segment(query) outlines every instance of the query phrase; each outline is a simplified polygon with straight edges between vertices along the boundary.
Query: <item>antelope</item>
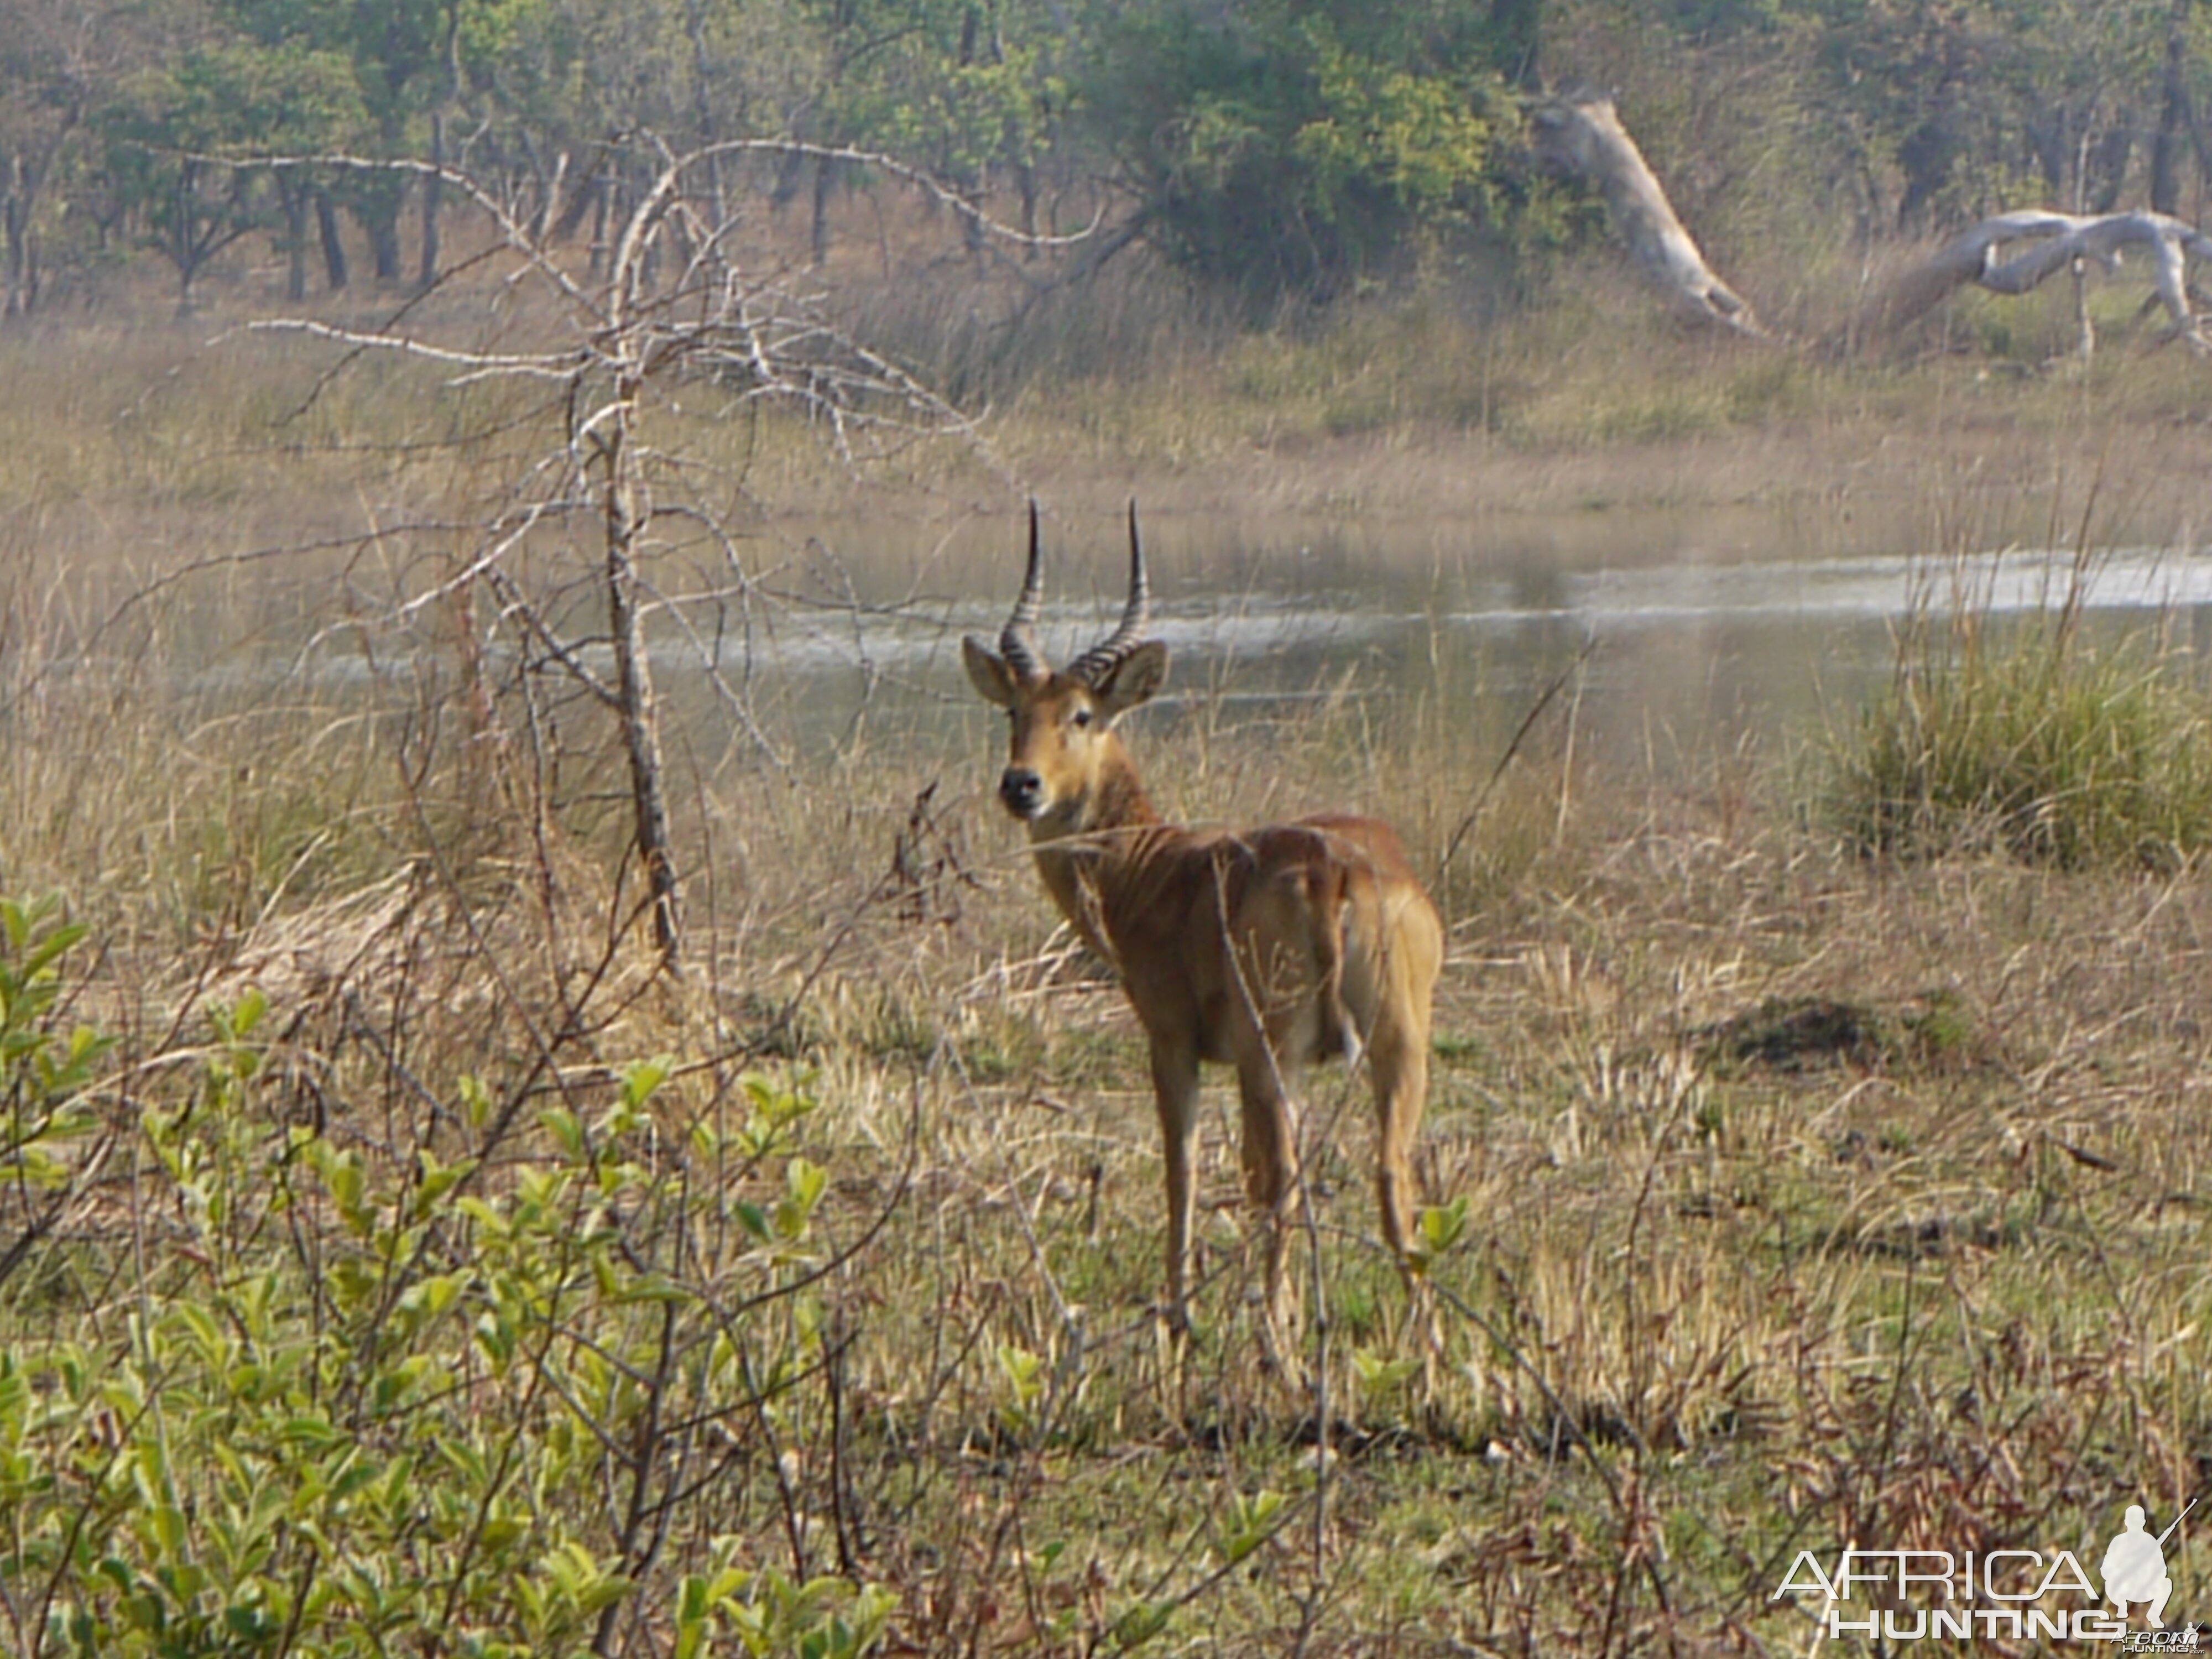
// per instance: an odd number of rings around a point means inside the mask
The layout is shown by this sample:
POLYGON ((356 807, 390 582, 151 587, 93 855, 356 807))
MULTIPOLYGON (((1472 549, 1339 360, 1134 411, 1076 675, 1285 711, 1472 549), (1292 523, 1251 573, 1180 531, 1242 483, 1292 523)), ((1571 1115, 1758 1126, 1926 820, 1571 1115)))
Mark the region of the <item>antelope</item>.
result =
POLYGON ((1150 1043, 1151 1073, 1164 1145, 1168 1315, 1175 1332, 1185 1331, 1195 1194, 1193 1164, 1202 1060, 1233 1064, 1241 1095, 1241 1158, 1248 1200, 1267 1227, 1267 1313, 1272 1329, 1284 1329, 1287 1209, 1297 1189, 1297 1154, 1287 1092, 1304 1065, 1339 1056, 1370 1066, 1379 1132, 1376 1186, 1382 1232, 1411 1290, 1417 1290, 1410 1245, 1414 1189, 1410 1156, 1425 1100, 1432 992, 1443 956, 1443 924, 1394 830, 1373 817, 1329 812, 1231 833, 1165 823, 1148 797, 1115 724, 1163 688, 1170 655, 1165 643, 1146 639, 1151 595, 1133 501, 1129 509, 1129 598, 1114 632, 1059 671, 1047 662, 1035 635, 1043 593, 1037 507, 1030 503, 1026 578, 995 653, 974 635, 963 639, 964 667, 977 692, 1011 716, 1011 749, 997 791, 1006 812, 1025 826, 1039 876, 1062 916, 1118 975, 1150 1043))

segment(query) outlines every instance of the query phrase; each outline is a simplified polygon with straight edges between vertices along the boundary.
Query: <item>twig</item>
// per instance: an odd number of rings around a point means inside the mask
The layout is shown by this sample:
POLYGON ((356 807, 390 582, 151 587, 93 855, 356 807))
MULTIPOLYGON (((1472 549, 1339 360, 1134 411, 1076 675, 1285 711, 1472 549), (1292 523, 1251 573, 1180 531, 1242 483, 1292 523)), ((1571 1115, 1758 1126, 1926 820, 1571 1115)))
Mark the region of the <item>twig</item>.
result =
POLYGON ((1452 861, 1467 835, 1471 831, 1495 788, 1539 719, 1563 689, 1578 674, 1600 644, 1597 635, 1588 636, 1572 660, 1546 686, 1519 725, 1501 757, 1455 829, 1437 864, 1437 884, 1442 887, 1452 861))

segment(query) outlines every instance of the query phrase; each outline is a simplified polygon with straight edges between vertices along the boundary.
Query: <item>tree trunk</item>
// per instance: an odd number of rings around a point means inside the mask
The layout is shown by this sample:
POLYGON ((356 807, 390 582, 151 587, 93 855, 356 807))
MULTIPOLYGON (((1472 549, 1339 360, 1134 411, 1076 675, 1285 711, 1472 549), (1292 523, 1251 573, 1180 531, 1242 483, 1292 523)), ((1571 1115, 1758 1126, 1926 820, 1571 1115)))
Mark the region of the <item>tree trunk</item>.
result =
MULTIPOLYGON (((27 316, 36 307, 42 285, 36 207, 63 147, 81 120, 82 109, 73 103, 57 126, 48 131, 42 141, 10 155, 3 193, 0 193, 0 223, 5 226, 6 293, 0 303, 0 316, 27 316)), ((102 247, 106 237, 103 226, 102 247)))
POLYGON ((817 157, 813 180, 811 240, 811 262, 817 270, 827 264, 830 248, 829 211, 835 180, 835 163, 829 156, 817 157))
POLYGON ((396 206, 389 215, 379 211, 364 222, 364 228, 369 238, 376 279, 380 285, 398 283, 402 259, 396 206))
POLYGON ((10 158, 6 193, 0 199, 0 220, 3 220, 6 245, 6 293, 0 316, 12 317, 28 316, 35 305, 38 281, 36 242, 31 217, 36 198, 36 173, 21 155, 10 158))
POLYGON ((432 114, 432 171, 425 177, 422 213, 422 234, 417 286, 426 290, 436 283, 440 270, 440 229, 448 125, 453 114, 459 106, 464 79, 459 45, 459 0, 445 0, 442 53, 447 76, 440 103, 432 114))
POLYGON ((616 179, 614 161, 609 160, 599 172, 592 209, 593 228, 588 256, 588 270, 594 278, 605 274, 611 251, 607 240, 616 179))
POLYGON ((570 156, 566 149, 556 153, 550 176, 537 155, 533 147, 527 150, 532 163, 538 201, 529 221, 528 238, 532 246, 541 247, 547 244, 549 234, 556 224, 570 156))
MULTIPOLYGON (((637 250, 636 280, 640 292, 649 293, 655 291, 664 259, 667 219, 661 216, 641 238, 637 250)), ((649 167, 637 162, 629 185, 629 196, 635 213, 636 204, 643 204, 653 195, 655 185, 654 171, 649 167)))
POLYGON ((2065 201, 2070 153, 2071 114, 2066 102, 2058 100, 2025 115, 2025 131, 2049 200, 2065 201))
MULTIPOLYGON (((771 210, 779 214, 798 198, 809 159, 803 152, 794 149, 780 155, 775 161, 769 200, 771 210)), ((803 139, 808 136, 803 128, 795 136, 803 139)))
MULTIPOLYGON (((706 37, 706 20, 702 0, 685 0, 685 26, 693 57, 695 120, 698 125, 697 145, 711 151, 720 138, 719 125, 715 118, 713 94, 716 78, 706 37)), ((710 153, 707 164, 711 225, 717 232, 728 223, 727 198, 720 155, 710 153)))
POLYGON ((349 269, 336 206, 327 187, 318 185, 313 191, 328 289, 333 292, 343 290, 349 283, 349 269))
POLYGON ((198 234, 198 162, 188 160, 180 165, 172 194, 171 222, 165 238, 165 248, 176 267, 179 279, 176 314, 180 320, 192 316, 195 307, 191 287, 202 258, 198 234))
POLYGON ((1540 156, 1551 167, 1590 181, 1600 190, 1638 269, 1662 292, 1680 316, 1752 337, 1764 335, 1752 307, 1710 269, 1697 245, 1681 224, 1658 180, 1620 121, 1612 101, 1599 96, 1578 95, 1538 105, 1531 110, 1540 156))
POLYGON ((617 412, 601 445, 611 631, 617 672, 617 714, 632 781, 636 846, 646 872, 657 946, 671 975, 679 973, 680 896, 663 781, 663 763, 647 651, 641 625, 635 560, 646 526, 625 412, 617 412))
POLYGON ((2115 211, 2125 185, 2135 141, 2134 130, 2123 120, 2104 134, 2090 149, 2082 199, 2089 211, 2100 216, 2115 211))
MULTIPOLYGON (((398 284, 403 262, 399 227, 409 185, 406 174, 376 169, 355 176, 349 191, 349 204, 369 240, 376 283, 380 286, 398 284)), ((403 153, 402 131, 396 118, 387 118, 380 131, 381 155, 396 156, 403 153)))
POLYGON ((427 289, 436 283, 440 266, 440 217, 442 202, 446 127, 446 113, 440 110, 432 118, 431 171, 423 178, 421 253, 417 285, 427 289))
POLYGON ((304 300, 307 289, 306 270, 307 244, 308 185, 295 167, 279 167, 274 170, 281 210, 286 222, 285 248, 287 261, 286 295, 289 301, 296 303, 304 300))
POLYGON ((2171 216, 2179 212, 2181 159, 2190 125, 2186 73, 2187 24, 2193 0, 2172 0, 2168 19, 2163 97, 2160 122, 2153 148, 2150 185, 2150 206, 2154 212, 2171 216))
MULTIPOLYGON (((544 240, 553 244, 562 243, 573 237, 603 195, 602 181, 595 161, 586 162, 566 204, 562 206, 544 240)), ((560 184, 568 169, 569 155, 564 151, 556 164, 554 180, 548 200, 557 199, 560 184)), ((603 221, 595 222, 594 242, 598 240, 603 221)))
MULTIPOLYGON (((951 165, 949 159, 939 173, 954 185, 961 199, 972 209, 981 206, 984 183, 978 170, 951 165)), ((980 10, 971 4, 964 13, 957 62, 963 70, 977 62, 980 10)), ((971 211, 959 215, 964 249, 978 261, 980 276, 984 240, 978 213, 971 211)))

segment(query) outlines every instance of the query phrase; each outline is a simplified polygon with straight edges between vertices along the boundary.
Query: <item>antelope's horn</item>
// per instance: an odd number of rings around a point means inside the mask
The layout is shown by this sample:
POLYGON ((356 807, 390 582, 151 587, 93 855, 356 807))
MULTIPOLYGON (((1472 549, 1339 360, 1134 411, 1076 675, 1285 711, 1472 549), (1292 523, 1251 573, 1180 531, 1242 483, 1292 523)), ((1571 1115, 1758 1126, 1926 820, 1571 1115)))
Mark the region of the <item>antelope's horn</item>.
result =
POLYGON ((1113 633, 1072 664, 1066 671, 1070 677, 1092 684, 1143 643, 1149 617, 1150 594, 1134 499, 1128 507, 1131 559, 1129 595, 1121 619, 1113 633))
POLYGON ((1000 634, 1000 652, 1005 661, 1024 681, 1042 678, 1050 672, 1034 635, 1042 600, 1042 551, 1037 505, 1033 498, 1029 504, 1029 542, 1027 567, 1023 587, 1012 612, 1000 634))

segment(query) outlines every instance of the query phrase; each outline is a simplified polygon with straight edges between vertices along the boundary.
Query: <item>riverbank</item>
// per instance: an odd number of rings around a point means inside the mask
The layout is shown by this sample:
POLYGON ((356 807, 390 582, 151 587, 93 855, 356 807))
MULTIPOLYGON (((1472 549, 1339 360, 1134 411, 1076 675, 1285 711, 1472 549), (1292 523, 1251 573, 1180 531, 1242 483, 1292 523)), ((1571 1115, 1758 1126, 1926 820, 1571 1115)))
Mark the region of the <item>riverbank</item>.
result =
MULTIPOLYGON (((1439 298, 1346 306, 1328 322, 1256 335, 1170 319, 1147 333, 1127 313, 1189 311, 1192 301, 1136 283, 1114 298, 1127 351, 1091 341, 1065 373, 1050 318, 1000 343, 994 377, 927 324, 854 301, 860 317, 911 341, 921 372, 981 383, 972 433, 896 441, 881 461, 841 465, 799 426, 714 419, 712 404, 647 403, 647 425, 665 453, 735 478, 748 510, 775 519, 943 518, 1012 510, 1030 492, 1072 514, 1107 513, 1133 492, 1165 514, 1372 520, 1427 515, 1510 526, 1522 515, 1745 509, 1849 526, 1865 516, 1934 546, 1964 516, 2002 519, 1982 544, 2078 507, 2094 488, 2116 537, 2154 544, 2176 539, 2200 516, 2193 492, 2207 447, 2203 366, 2179 347, 2154 349, 2132 339, 2124 294, 2093 293, 2106 342, 2093 363, 2037 353, 2073 315, 2049 295, 2008 302, 1968 295, 1932 333, 1846 362, 1807 344, 1754 345, 1682 333, 1629 289, 1585 272, 1551 307, 1510 318, 1478 318, 1439 298), (1988 350, 1985 332, 2026 356, 1988 350)), ((528 397, 496 383, 441 391, 447 373, 369 354, 339 374, 325 346, 235 331, 252 309, 175 320, 149 299, 0 336, 0 362, 19 394, 0 416, 16 458, 0 498, 30 509, 96 498, 103 511, 288 505, 308 528, 360 524, 362 488, 437 497, 523 459, 528 397)), ((529 336, 531 307, 498 291, 457 289, 409 312, 426 337, 529 336)), ((391 307, 346 309, 325 301, 321 319, 352 328, 383 327, 391 307)))

